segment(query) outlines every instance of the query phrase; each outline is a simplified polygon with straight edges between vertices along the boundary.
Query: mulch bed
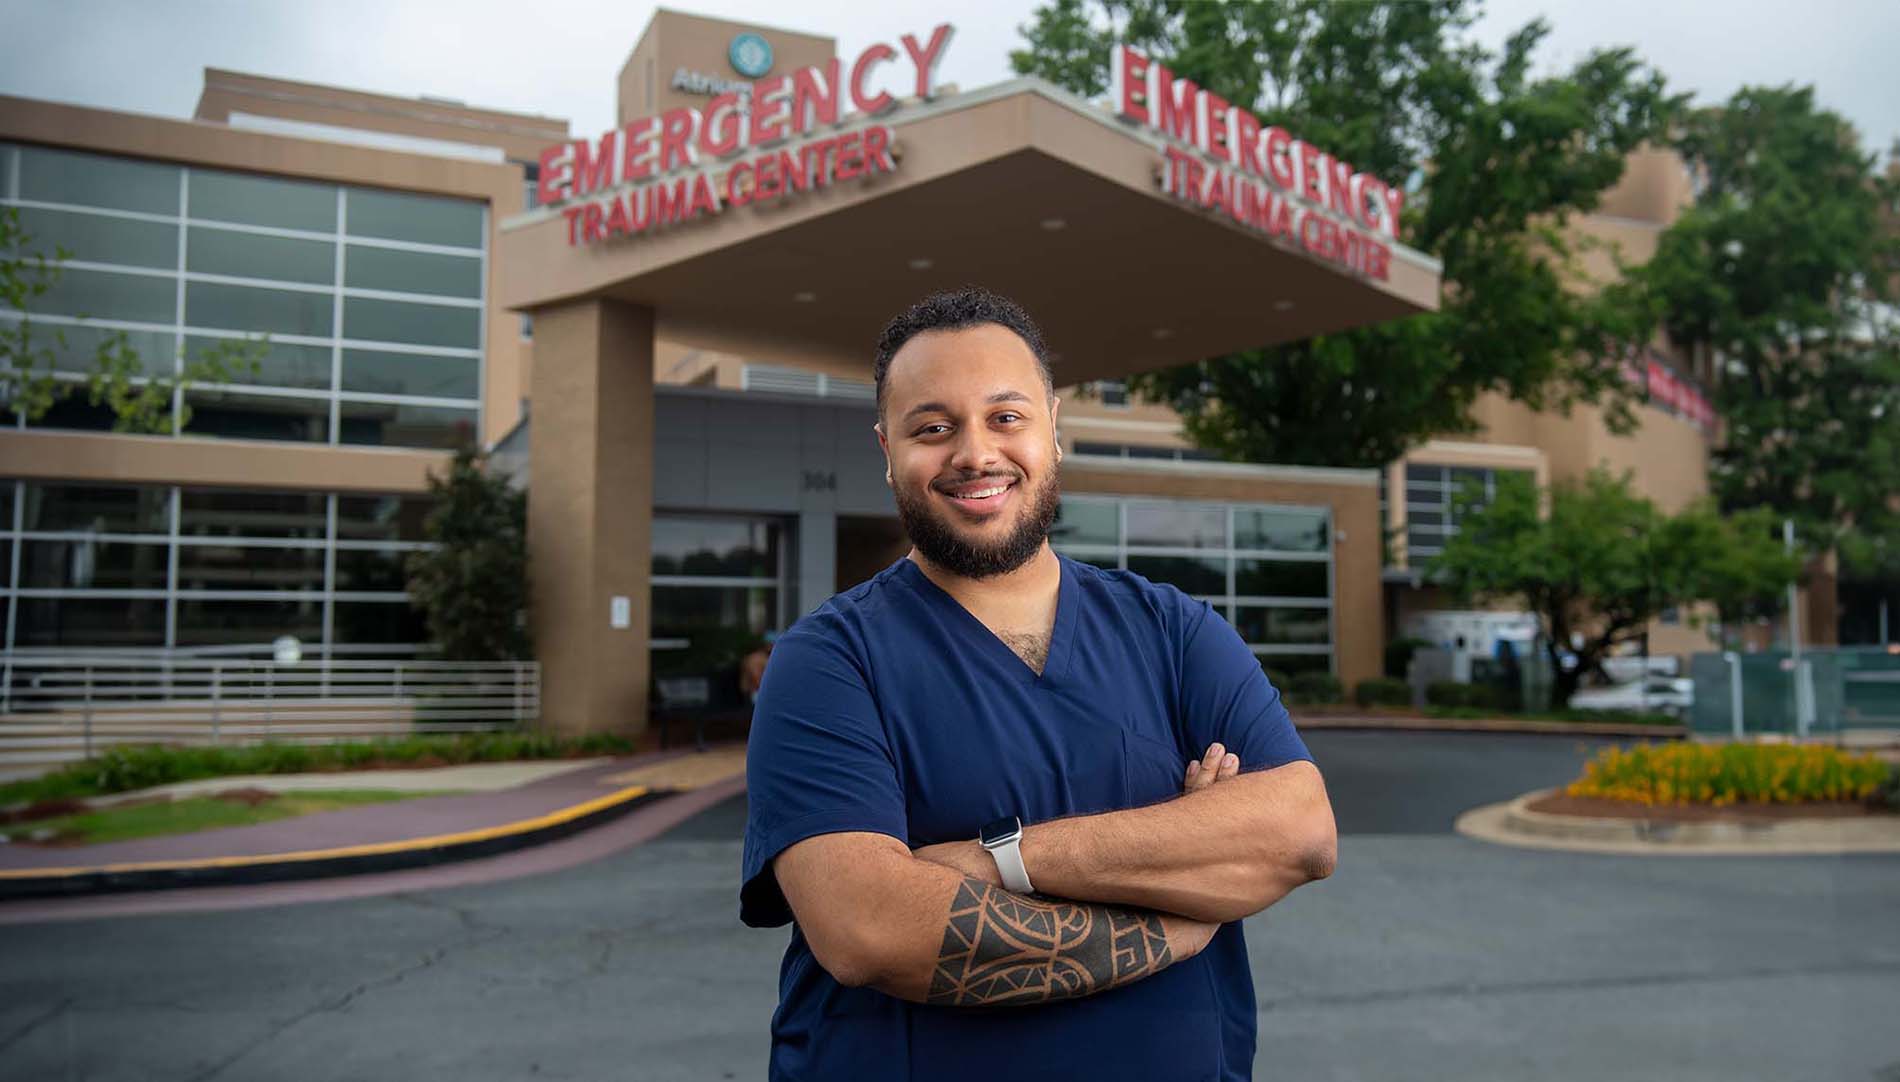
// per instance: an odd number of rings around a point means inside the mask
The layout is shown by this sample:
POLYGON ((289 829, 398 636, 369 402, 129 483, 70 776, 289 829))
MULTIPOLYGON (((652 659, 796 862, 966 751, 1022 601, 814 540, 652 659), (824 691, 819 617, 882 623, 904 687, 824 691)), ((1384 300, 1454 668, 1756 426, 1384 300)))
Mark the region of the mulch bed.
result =
POLYGON ((1525 806, 1530 811, 1561 815, 1681 822, 1765 822, 1821 818, 1852 818, 1889 814, 1861 802, 1818 802, 1799 804, 1760 804, 1746 803, 1715 807, 1707 805, 1648 805, 1599 797, 1573 796, 1559 792, 1530 802, 1525 806))

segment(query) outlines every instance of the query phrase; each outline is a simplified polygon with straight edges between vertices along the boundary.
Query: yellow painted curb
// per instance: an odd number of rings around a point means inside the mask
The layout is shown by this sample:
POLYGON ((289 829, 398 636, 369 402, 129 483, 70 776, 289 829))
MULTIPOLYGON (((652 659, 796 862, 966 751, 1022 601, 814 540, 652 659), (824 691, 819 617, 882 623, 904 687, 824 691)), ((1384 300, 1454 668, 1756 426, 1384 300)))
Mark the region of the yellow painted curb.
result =
POLYGON ((555 827, 645 796, 652 791, 648 786, 637 785, 531 819, 467 831, 389 842, 283 853, 177 861, 126 862, 86 867, 57 867, 0 871, 0 882, 60 878, 83 875, 246 867, 267 864, 286 864, 424 850, 484 841, 555 827))

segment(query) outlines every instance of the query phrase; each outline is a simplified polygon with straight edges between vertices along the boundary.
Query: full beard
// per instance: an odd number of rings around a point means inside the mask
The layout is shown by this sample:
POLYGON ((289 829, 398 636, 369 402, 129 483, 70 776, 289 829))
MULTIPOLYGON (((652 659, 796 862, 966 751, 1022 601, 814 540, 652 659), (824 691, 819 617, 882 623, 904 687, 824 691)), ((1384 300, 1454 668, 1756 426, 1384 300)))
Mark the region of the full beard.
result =
POLYGON ((1029 561, 1041 549, 1057 516, 1060 500, 1060 473, 1052 467, 1047 479, 1032 493, 1005 536, 993 542, 971 540, 948 519, 928 503, 928 492, 920 496, 900 488, 893 490, 900 521, 919 554, 939 568, 965 578, 984 579, 1014 571, 1029 561))

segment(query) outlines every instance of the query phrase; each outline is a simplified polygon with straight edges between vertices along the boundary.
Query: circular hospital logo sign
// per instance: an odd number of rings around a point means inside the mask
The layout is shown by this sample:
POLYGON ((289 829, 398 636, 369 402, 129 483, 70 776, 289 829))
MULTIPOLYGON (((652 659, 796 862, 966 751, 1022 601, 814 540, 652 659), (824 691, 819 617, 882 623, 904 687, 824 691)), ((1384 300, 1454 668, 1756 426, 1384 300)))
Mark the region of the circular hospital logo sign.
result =
POLYGON ((763 76, 771 69, 774 59, 772 47, 763 37, 755 33, 746 32, 734 37, 728 49, 729 60, 733 69, 743 76, 755 79, 763 76))

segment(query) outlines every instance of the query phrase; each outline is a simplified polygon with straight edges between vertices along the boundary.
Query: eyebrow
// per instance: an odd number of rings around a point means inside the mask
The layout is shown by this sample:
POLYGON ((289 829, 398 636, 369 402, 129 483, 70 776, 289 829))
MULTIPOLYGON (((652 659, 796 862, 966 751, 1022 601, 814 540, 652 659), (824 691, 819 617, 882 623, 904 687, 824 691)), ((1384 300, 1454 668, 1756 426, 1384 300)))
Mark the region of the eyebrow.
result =
MULTIPOLYGON (((931 401, 920 404, 907 411, 903 418, 904 423, 921 414, 934 413, 950 413, 949 407, 940 402, 931 401)), ((1030 397, 1017 390, 1004 390, 992 394, 986 400, 986 404, 992 405, 1007 402, 1015 402, 1032 403, 1030 397)))

